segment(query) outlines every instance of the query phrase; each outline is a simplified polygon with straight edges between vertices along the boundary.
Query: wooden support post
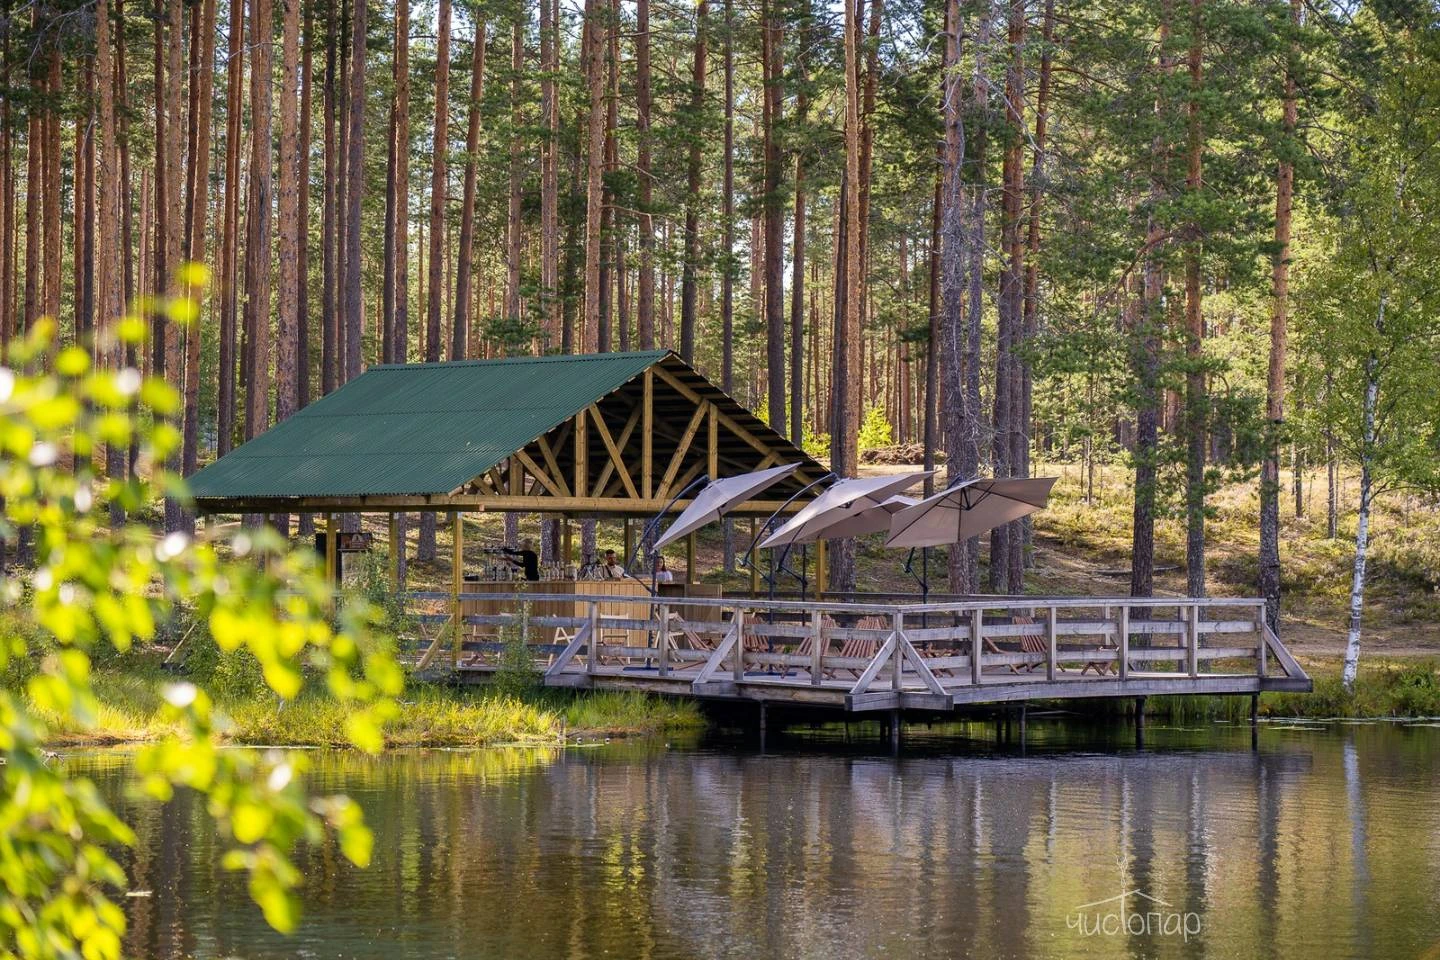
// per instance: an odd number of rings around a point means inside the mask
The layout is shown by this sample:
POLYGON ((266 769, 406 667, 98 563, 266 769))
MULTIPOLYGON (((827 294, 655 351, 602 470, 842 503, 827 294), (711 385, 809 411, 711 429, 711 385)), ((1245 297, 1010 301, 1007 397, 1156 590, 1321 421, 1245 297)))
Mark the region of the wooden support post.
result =
POLYGON ((325 574, 326 582, 330 589, 332 598, 331 604, 332 610, 334 603, 333 599, 337 584, 337 571, 338 555, 336 539, 339 530, 333 514, 327 512, 324 516, 325 538, 325 574))
POLYGON ((1052 682, 1056 681, 1058 652, 1057 633, 1057 608, 1050 606, 1047 621, 1047 681, 1052 682))
POLYGON ((624 563, 628 564, 633 553, 634 541, 632 524, 630 518, 627 517, 622 520, 623 526, 623 546, 624 550, 623 557, 624 563))
POLYGON ((393 511, 388 514, 390 553, 390 565, 389 574, 391 594, 398 599, 400 588, 400 568, 405 544, 400 540, 399 531, 398 514, 393 511))
POLYGON ((983 633, 983 609, 977 608, 972 611, 971 622, 971 683, 977 686, 982 683, 983 633))
POLYGON ((587 604, 588 637, 587 648, 587 673, 593 675, 598 672, 599 660, 600 634, 598 620, 598 603, 590 600, 587 604))
POLYGON ((643 376, 642 416, 641 425, 641 489, 643 497, 648 500, 653 496, 653 390, 654 380, 653 369, 647 369, 643 376))
POLYGON ((463 513, 456 511, 451 514, 453 531, 451 600, 452 610, 452 625, 454 630, 453 651, 453 666, 458 669, 462 654, 464 628, 460 597, 463 583, 463 552, 464 546, 463 523, 463 513))
POLYGON ((823 673, 823 657, 826 652, 827 640, 824 634, 823 615, 820 611, 814 611, 811 618, 812 622, 811 681, 811 686, 821 686, 823 673))
POLYGON ((718 479, 719 467, 718 424, 718 408, 711 403, 708 407, 707 440, 707 473, 711 481, 718 479))
POLYGON ((892 690, 898 693, 902 688, 905 640, 903 632, 904 626, 903 614, 897 611, 893 616, 893 626, 895 643, 892 659, 892 690))
POLYGON ((735 632, 735 641, 733 649, 733 678, 737 683, 744 680, 744 665, 745 639, 744 624, 745 614, 743 609, 737 607, 734 614, 733 628, 735 632))
POLYGON ((696 581, 696 534, 693 532, 686 537, 686 558, 687 562, 686 581, 686 585, 693 585, 696 581))
POLYGON ((1121 605, 1118 626, 1118 653, 1119 661, 1118 670, 1120 679, 1125 681, 1129 677, 1129 631, 1130 609, 1128 605, 1121 605))
POLYGON ((1266 608, 1264 604, 1259 604, 1256 610, 1257 654, 1257 675, 1263 679, 1268 675, 1268 647, 1266 635, 1266 608))
MULTIPOLYGON (((751 547, 750 555, 751 559, 749 567, 749 592, 752 599, 758 597, 760 590, 759 557, 758 548, 751 547)), ((749 521, 751 542, 753 546, 758 542, 758 520, 752 516, 749 521)))
POLYGON ((1199 674, 1199 661, 1198 657, 1199 641, 1199 621, 1200 605, 1198 601, 1192 603, 1189 612, 1189 630, 1188 671, 1191 678, 1197 678, 1199 674))
POLYGON ((817 600, 823 600, 823 594, 828 591, 828 544, 824 539, 816 541, 816 572, 815 576, 817 600))
POLYGON ((670 637, 668 625, 669 619, 669 606, 661 603, 658 608, 659 626, 657 633, 657 643, 659 647, 659 676, 668 677, 670 673, 670 637))
POLYGON ((575 496, 583 498, 591 496, 588 480, 588 440, 586 410, 582 409, 574 416, 574 481, 572 486, 575 496))

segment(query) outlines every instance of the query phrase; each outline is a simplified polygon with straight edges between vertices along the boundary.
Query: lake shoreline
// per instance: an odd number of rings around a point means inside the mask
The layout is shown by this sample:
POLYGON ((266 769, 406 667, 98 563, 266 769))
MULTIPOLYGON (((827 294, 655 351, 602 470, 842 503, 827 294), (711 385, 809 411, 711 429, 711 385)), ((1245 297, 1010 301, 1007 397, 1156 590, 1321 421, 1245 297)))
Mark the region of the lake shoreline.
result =
MULTIPOLYGON (((399 699, 397 715, 385 724, 386 747, 479 747, 505 744, 537 745, 603 737, 644 737, 705 730, 710 724, 697 702, 636 693, 556 690, 524 685, 508 690, 413 683, 399 699)), ((1312 666, 1316 689, 1308 694, 1265 693, 1260 697, 1260 715, 1272 719, 1317 720, 1425 719, 1440 716, 1440 663, 1418 661, 1374 661, 1363 666, 1354 695, 1347 695, 1341 686, 1338 667, 1312 666)), ((48 742, 52 747, 117 746, 150 742, 170 731, 163 717, 162 687, 175 677, 150 665, 97 669, 94 682, 99 709, 91 725, 58 724, 48 742)), ((309 694, 286 704, 263 690, 214 690, 229 723, 224 738, 235 744, 328 748, 349 745, 344 732, 345 708, 324 694, 309 694)), ((1146 716, 1174 719, 1242 720, 1249 716, 1249 696, 1229 697, 1154 697, 1146 699, 1146 716)), ((1073 705, 1079 715, 1113 715, 1118 705, 1073 705)))

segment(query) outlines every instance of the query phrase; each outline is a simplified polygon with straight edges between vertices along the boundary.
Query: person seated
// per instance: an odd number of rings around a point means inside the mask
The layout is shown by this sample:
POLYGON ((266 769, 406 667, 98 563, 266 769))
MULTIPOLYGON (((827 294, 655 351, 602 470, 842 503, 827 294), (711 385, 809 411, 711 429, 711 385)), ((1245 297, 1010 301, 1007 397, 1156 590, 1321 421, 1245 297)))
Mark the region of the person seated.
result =
POLYGON ((674 582, 674 575, 668 568, 664 556, 659 556, 656 561, 656 565, 654 573, 654 578, 657 583, 670 583, 674 582))
POLYGON ((533 541, 527 538, 521 541, 519 548, 502 547, 501 552, 512 565, 522 568, 524 579, 528 581, 540 581, 539 564, 539 557, 535 550, 533 541))
POLYGON ((610 549, 605 551, 601 567, 601 578, 608 580, 620 580, 626 578, 626 573, 624 568, 620 563, 614 550, 610 549))

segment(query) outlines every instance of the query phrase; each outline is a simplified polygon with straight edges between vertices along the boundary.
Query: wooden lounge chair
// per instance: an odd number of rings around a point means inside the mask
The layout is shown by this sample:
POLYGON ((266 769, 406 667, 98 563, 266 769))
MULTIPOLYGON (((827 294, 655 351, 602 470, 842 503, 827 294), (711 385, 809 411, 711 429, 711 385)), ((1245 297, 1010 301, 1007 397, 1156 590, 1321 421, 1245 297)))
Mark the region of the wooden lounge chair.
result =
MULTIPOLYGON (((1021 634, 1020 639, 1021 652, 1031 654, 1040 653, 1048 659, 1049 647, 1047 637, 1035 633, 1027 632, 1021 634)), ((1033 625, 1037 622, 1032 616, 1017 616, 1012 618, 1012 623, 1026 625, 1033 625)), ((1025 672, 1029 673, 1040 667, 1045 666, 1045 661, 1026 663, 1022 665, 1025 672)))

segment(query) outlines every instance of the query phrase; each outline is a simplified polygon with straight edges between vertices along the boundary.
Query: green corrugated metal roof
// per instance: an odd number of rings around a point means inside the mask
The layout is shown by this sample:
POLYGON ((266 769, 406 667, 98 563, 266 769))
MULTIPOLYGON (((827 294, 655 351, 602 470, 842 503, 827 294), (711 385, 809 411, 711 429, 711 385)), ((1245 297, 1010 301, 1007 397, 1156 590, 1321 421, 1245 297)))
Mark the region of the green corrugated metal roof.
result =
POLYGON ((448 494, 594 402, 617 389, 666 356, 666 350, 637 353, 507 358, 498 360, 376 366, 193 475, 188 483, 196 498, 245 498, 448 494))

